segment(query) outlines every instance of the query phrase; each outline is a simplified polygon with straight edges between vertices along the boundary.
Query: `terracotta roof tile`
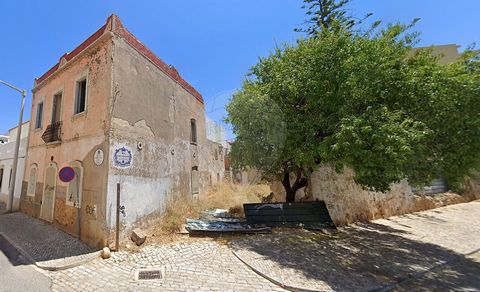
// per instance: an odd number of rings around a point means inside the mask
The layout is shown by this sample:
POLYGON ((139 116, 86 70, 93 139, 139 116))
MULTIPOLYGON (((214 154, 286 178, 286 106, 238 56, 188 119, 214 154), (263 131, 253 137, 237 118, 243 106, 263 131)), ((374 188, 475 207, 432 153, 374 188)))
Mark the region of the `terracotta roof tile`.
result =
MULTIPOLYGON (((105 24, 98 30, 78 46, 72 51, 63 55, 60 59, 64 58, 68 62, 93 43, 109 30, 113 32, 122 38, 131 46, 146 58, 156 65, 162 71, 179 84, 199 101, 203 104, 203 99, 201 94, 197 90, 181 77, 175 67, 168 65, 158 57, 149 49, 144 45, 131 33, 124 27, 117 15, 113 14, 107 19, 105 24)), ((56 72, 60 66, 60 61, 40 77, 36 79, 35 85, 39 84, 56 72)))

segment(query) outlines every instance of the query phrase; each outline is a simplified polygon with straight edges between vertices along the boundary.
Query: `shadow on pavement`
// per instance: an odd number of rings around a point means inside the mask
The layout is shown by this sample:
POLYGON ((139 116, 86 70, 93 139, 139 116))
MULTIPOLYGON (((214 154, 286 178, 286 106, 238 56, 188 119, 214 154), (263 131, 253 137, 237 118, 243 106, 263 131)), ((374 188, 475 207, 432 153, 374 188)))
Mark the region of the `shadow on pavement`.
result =
MULTIPOLYGON (((6 214, 0 215, 0 233, 3 233, 15 245, 15 249, 20 249, 29 255, 34 262, 42 262, 84 255, 96 251, 76 238, 52 226, 52 225, 30 217, 20 212, 6 214)), ((1 244, 0 248, 6 253, 1 244)))
POLYGON ((1 233, 0 236, 0 252, 2 252, 8 259, 13 266, 22 265, 27 265, 32 264, 31 262, 24 257, 1 233))
MULTIPOLYGON (((460 267, 452 266, 453 271, 440 280, 449 283, 456 283, 456 289, 480 289, 480 283, 472 287, 471 272, 475 271, 480 275, 480 264, 450 250, 431 244, 412 240, 402 236, 406 232, 383 225, 374 223, 363 223, 354 228, 350 227, 345 228, 343 232, 331 237, 303 230, 293 230, 276 232, 268 235, 256 235, 233 241, 231 246, 242 259, 250 265, 271 278, 278 279, 283 279, 283 283, 290 286, 307 288, 318 287, 322 281, 335 290, 358 290, 378 288, 388 284, 405 281, 413 275, 419 276, 427 270, 439 264, 447 262, 462 262, 468 266, 468 273, 460 267)), ((446 284, 446 288, 452 287, 446 284)))

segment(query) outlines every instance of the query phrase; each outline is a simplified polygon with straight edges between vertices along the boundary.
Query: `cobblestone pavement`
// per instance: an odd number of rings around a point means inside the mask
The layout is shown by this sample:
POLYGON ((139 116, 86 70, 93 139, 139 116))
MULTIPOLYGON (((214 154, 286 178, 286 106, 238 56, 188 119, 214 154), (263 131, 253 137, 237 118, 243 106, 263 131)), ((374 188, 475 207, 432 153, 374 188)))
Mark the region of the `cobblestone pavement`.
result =
POLYGON ((71 257, 77 258, 88 254, 94 251, 92 248, 75 238, 42 221, 30 217, 20 212, 0 215, 0 232, 5 235, 19 247, 26 252, 37 262, 45 262, 53 260, 62 261, 67 261, 71 257))
MULTIPOLYGON (((452 272, 444 271, 449 275, 448 282, 442 283, 441 277, 435 279, 435 287, 449 289, 454 282, 455 289, 480 291, 480 283, 469 275, 480 274, 480 263, 464 255, 480 249, 480 225, 478 221, 480 210, 480 200, 408 215, 393 217, 388 220, 379 220, 342 229, 337 235, 329 236, 304 230, 282 231, 271 234, 245 237, 231 242, 231 247, 240 258, 254 269, 285 285, 314 290, 361 290, 395 286, 390 284, 403 282, 410 277, 419 278, 418 285, 415 279, 408 283, 413 287, 431 284, 433 280, 422 282, 423 272, 443 263, 453 263, 445 266, 452 272)), ((428 277, 428 273, 423 276, 428 277)))
MULTIPOLYGON (((476 221, 480 213, 480 200, 408 215, 393 217, 387 220, 378 220, 341 229, 339 233, 330 236, 305 230, 280 230, 270 234, 239 236, 232 239, 228 245, 209 240, 188 242, 144 247, 137 253, 124 251, 113 253, 111 258, 106 260, 98 258, 76 267, 52 272, 44 270, 40 272, 52 281, 52 291, 283 291, 280 287, 253 271, 248 266, 279 283, 289 286, 321 291, 343 291, 376 289, 408 291, 425 290, 457 290, 480 291, 480 236, 480 225, 476 221), (161 280, 136 281, 135 273, 143 269, 159 269, 163 276, 161 280), (239 258, 232 254, 233 249, 239 258)), ((0 228, 4 228, 6 215, 1 215, 0 228)))
POLYGON ((46 275, 52 279, 53 283, 52 287, 53 291, 284 291, 277 286, 253 272, 237 259, 232 253, 227 246, 209 241, 203 242, 144 247, 140 253, 121 252, 113 253, 111 258, 106 260, 96 259, 80 266, 65 270, 53 272, 43 271, 46 275), (138 269, 152 269, 158 268, 164 272, 163 280, 135 281, 135 273, 138 269))
POLYGON ((455 291, 480 291, 480 272, 479 268, 480 262, 480 252, 478 252, 468 256, 464 259, 432 270, 421 277, 401 283, 395 290, 408 292, 411 291, 455 291))

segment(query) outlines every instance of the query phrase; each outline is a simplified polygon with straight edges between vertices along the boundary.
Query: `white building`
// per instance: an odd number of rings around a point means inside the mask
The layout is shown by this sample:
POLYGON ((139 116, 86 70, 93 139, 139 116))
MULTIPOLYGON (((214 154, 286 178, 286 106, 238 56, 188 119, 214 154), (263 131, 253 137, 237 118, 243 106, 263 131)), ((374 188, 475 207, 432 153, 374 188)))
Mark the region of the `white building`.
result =
POLYGON ((224 148, 227 148, 226 134, 226 130, 225 129, 221 124, 217 123, 213 120, 206 116, 205 115, 206 127, 206 131, 207 139, 214 142, 221 144, 224 148))
POLYGON ((224 127, 220 124, 205 116, 206 128, 206 134, 208 147, 209 151, 208 158, 208 170, 209 174, 208 179, 210 185, 216 184, 224 180, 225 176, 225 171, 226 147, 229 145, 226 141, 226 131, 224 127))
MULTIPOLYGON (((3 142, 0 142, 0 203, 7 203, 9 190, 12 178, 11 179, 13 164, 13 162, 18 126, 9 130, 8 136, 1 136, 3 142)), ((20 196, 22 188, 22 180, 24 172, 25 159, 26 155, 26 146, 28 138, 29 128, 29 121, 23 123, 22 128, 20 145, 18 165, 16 177, 14 197, 13 210, 18 210, 19 208, 20 196)))

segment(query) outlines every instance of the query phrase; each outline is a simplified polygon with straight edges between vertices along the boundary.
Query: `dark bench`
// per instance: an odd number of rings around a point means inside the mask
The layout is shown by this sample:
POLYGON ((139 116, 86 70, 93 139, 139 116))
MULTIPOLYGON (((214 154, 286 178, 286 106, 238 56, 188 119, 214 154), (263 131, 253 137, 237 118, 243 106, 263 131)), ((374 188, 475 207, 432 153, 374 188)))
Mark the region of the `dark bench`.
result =
POLYGON ((244 204, 244 211, 248 224, 261 225, 272 227, 286 226, 287 227, 296 227, 300 226, 311 227, 320 227, 335 228, 335 227, 324 201, 315 201, 313 202, 278 203, 266 203, 244 204))

